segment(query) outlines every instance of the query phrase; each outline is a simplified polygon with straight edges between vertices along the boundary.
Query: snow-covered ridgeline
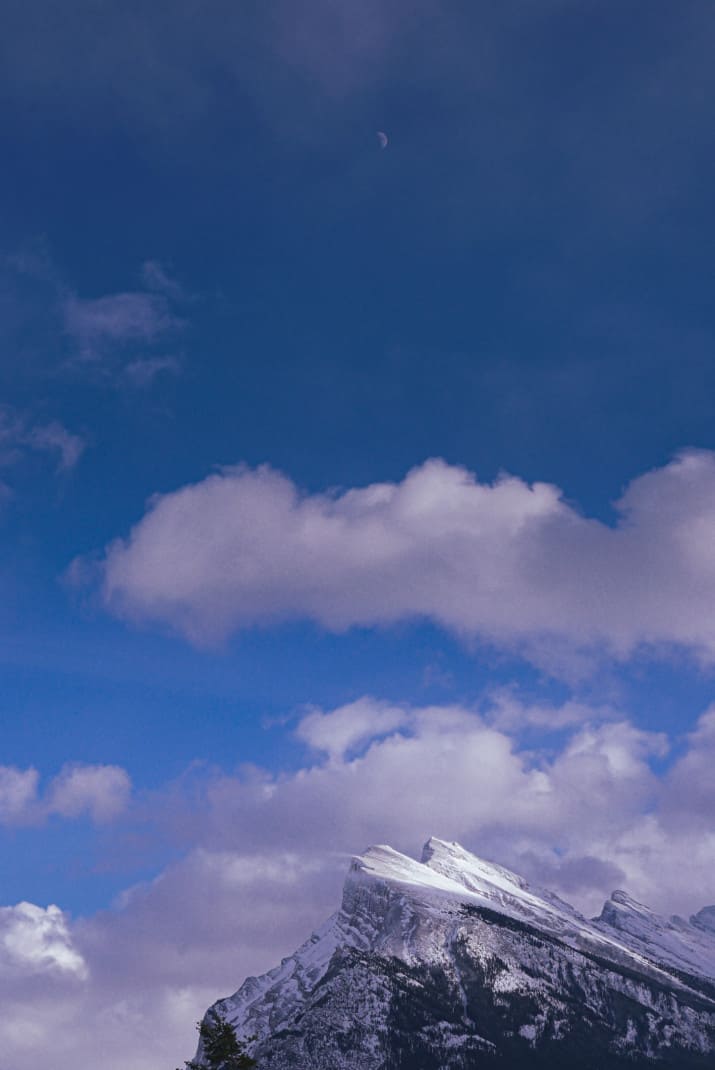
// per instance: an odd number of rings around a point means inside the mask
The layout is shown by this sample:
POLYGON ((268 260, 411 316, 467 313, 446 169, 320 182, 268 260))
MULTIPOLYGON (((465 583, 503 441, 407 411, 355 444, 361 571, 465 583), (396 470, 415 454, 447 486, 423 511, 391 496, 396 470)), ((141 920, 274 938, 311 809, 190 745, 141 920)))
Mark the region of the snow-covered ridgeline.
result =
POLYGON ((372 847, 351 863, 339 911, 299 949, 262 978, 248 978, 235 995, 217 1004, 244 1036, 256 1036, 263 1063, 277 1070, 306 1061, 308 1049, 312 1067, 382 1067, 390 1049, 404 1043, 394 1021, 397 1007, 410 1007, 410 992, 426 991, 421 972, 440 977, 453 994, 439 1013, 451 1017, 456 1002, 461 1008, 454 1021, 425 1023, 421 1043, 461 1052, 497 1049, 501 1032, 533 1046, 569 1036, 575 991, 614 1051, 632 1050, 650 1055, 670 1051, 715 1052, 715 908, 706 908, 690 920, 661 918, 622 892, 615 892, 597 919, 588 920, 566 902, 500 866, 477 858, 458 845, 432 838, 418 862, 386 846, 372 847), (639 1010, 627 1023, 613 1022, 623 998, 639 1010), (491 1005, 482 1025, 474 1019, 475 1001, 491 1005), (504 1006, 513 1022, 509 1029, 492 1021, 504 1006))

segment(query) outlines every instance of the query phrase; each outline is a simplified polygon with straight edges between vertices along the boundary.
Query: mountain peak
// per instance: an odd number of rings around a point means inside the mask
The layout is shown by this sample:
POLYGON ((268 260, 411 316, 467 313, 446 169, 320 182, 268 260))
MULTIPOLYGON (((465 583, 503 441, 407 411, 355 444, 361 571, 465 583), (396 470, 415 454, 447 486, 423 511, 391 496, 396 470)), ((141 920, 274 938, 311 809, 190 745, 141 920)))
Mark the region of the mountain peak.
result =
POLYGON ((625 907, 635 912, 647 914, 652 914, 650 908, 641 903, 630 895, 626 891, 618 889, 613 892, 610 897, 612 902, 625 907))
POLYGON ((428 864, 431 858, 435 855, 444 852, 457 855, 466 853, 464 849, 456 841, 445 841, 433 836, 424 844, 420 861, 423 864, 428 864))
POLYGON ((502 866, 485 860, 470 852, 454 841, 450 842, 431 837, 424 846, 422 854, 422 863, 434 870, 457 881, 469 890, 483 892, 485 883, 511 891, 524 891, 528 889, 528 884, 524 879, 502 866))
POLYGON ((528 898, 534 904, 542 901, 538 895, 531 892, 527 881, 503 867, 478 857, 457 843, 431 837, 424 846, 420 862, 385 845, 372 845, 362 855, 354 857, 348 881, 362 877, 382 880, 448 892, 459 898, 479 899, 504 903, 508 900, 528 898))
POLYGON ((345 886, 350 886, 363 879, 384 881, 390 884, 406 885, 459 896, 464 892, 464 887, 438 868, 416 860, 395 850, 387 845, 372 845, 363 854, 353 859, 345 886))
POLYGON ((457 843, 431 837, 418 861, 386 845, 374 845, 352 860, 339 910, 309 940, 264 977, 248 979, 236 994, 216 1005, 251 1044, 251 1051, 268 1070, 310 1065, 314 1070, 380 1070, 386 1065, 455 1069, 469 1065, 549 1065, 552 1053, 557 1064, 628 1070, 636 1057, 685 1057, 661 1064, 669 1070, 710 1066, 715 1047, 715 907, 704 908, 689 924, 659 918, 624 892, 615 892, 598 920, 588 921, 554 894, 534 887, 507 869, 477 857, 457 843), (583 1062, 584 1028, 589 1029, 599 1061, 583 1062), (702 1062, 687 1062, 690 1049, 703 1053, 702 1062))

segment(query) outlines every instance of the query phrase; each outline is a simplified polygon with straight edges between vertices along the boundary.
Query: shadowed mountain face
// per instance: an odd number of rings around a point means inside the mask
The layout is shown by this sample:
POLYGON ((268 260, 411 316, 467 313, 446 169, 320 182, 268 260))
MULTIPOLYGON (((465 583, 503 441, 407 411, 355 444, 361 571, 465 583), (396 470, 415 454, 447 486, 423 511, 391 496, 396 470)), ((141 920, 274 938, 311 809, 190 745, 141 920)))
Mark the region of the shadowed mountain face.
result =
POLYGON ((480 1067, 609 1070, 621 1067, 705 1068, 715 1066, 715 908, 707 907, 690 920, 661 918, 622 892, 615 892, 598 919, 589 921, 562 900, 498 866, 477 858, 456 844, 431 839, 419 863, 386 847, 372 847, 350 866, 339 911, 295 953, 262 978, 248 978, 236 994, 215 1006, 235 1024, 239 1036, 254 1037, 253 1052, 264 1070, 459 1070, 480 1067))

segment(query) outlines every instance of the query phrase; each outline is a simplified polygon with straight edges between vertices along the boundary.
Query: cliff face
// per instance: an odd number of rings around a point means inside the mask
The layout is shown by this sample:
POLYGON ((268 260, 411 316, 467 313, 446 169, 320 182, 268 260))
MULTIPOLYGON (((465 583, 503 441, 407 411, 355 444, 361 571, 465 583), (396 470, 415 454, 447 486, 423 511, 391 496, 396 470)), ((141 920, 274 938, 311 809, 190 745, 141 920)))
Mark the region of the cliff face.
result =
POLYGON ((659 1064, 675 1068, 713 1067, 715 1052, 715 909, 707 908, 690 920, 660 918, 621 892, 615 892, 598 919, 589 921, 553 894, 532 888, 520 876, 474 857, 459 846, 432 839, 419 863, 386 847, 372 848, 351 864, 339 911, 302 947, 264 977, 248 979, 235 995, 216 1004, 244 1037, 256 1037, 252 1048, 262 1070, 460 1070, 472 1067, 579 1067, 593 1070, 659 1064))

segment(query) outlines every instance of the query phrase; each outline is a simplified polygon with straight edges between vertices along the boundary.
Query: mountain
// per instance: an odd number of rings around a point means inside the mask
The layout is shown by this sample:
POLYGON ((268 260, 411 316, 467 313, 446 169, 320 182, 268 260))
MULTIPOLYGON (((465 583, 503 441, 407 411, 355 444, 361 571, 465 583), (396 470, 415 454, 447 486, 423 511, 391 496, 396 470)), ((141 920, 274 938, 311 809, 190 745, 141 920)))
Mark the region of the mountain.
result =
POLYGON ((463 1070, 467 1068, 616 1070, 644 1066, 691 1070, 715 1066, 715 907, 706 908, 689 920, 660 917, 622 892, 615 892, 597 919, 587 920, 565 901, 499 866, 479 859, 458 845, 433 838, 426 843, 420 863, 385 846, 373 847, 352 862, 345 882, 341 907, 303 946, 263 977, 247 979, 237 993, 214 1006, 235 1025, 239 1037, 254 1037, 250 1047, 262 1070, 463 1070))

